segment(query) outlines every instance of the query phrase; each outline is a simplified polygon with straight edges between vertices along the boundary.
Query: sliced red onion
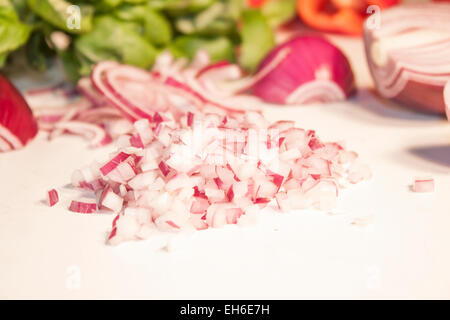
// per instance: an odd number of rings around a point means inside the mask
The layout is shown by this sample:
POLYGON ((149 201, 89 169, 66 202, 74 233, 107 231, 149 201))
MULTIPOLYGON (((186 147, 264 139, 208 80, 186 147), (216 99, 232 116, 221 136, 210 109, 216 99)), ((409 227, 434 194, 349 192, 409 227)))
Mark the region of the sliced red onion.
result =
POLYGON ((59 129, 59 130, 68 132, 72 134, 80 135, 87 138, 91 143, 95 147, 105 145, 111 142, 111 138, 103 128, 97 125, 83 122, 75 121, 62 121, 64 122, 59 122, 55 124, 55 129, 59 129))
POLYGON ((115 107, 128 119, 132 121, 136 120, 142 118, 135 112, 139 110, 134 106, 124 103, 106 83, 106 72, 111 69, 120 66, 118 63, 110 61, 106 61, 98 64, 94 67, 91 77, 92 83, 97 90, 115 107))
POLYGON ((422 193, 425 192, 433 192, 435 183, 434 184, 434 179, 430 178, 416 178, 414 181, 413 187, 413 191, 416 192, 422 193))
POLYGON ((99 169, 102 174, 102 175, 106 176, 107 175, 113 170, 122 162, 124 161, 132 155, 129 154, 124 152, 120 152, 103 166, 99 169))
MULTIPOLYGON (((223 75, 218 76, 216 72, 211 71, 216 68, 212 65, 209 70, 201 63, 196 63, 197 58, 189 65, 183 60, 175 60, 167 52, 159 56, 151 73, 135 67, 122 65, 112 62, 102 62, 95 67, 91 78, 93 84, 109 103, 117 108, 129 119, 133 121, 144 118, 151 120, 155 113, 170 110, 175 118, 187 113, 200 109, 211 108, 221 109, 230 112, 243 112, 243 110, 260 109, 259 99, 245 95, 236 95, 232 92, 213 90, 211 86, 203 86, 212 81, 224 80, 223 75)), ((237 66, 232 65, 229 67, 236 70, 237 66)), ((251 84, 259 77, 254 77, 251 84)), ((203 54, 199 51, 198 56, 203 54)))
POLYGON ((443 92, 444 87, 450 79, 450 4, 442 3, 426 3, 428 4, 405 5, 394 7, 381 12, 381 19, 380 28, 372 28, 368 25, 365 26, 364 37, 367 58, 372 76, 378 91, 384 97, 394 99, 412 108, 425 112, 443 114, 445 110, 445 104, 443 92))
MULTIPOLYGON (((98 147, 109 143, 114 139, 133 130, 132 124, 123 117, 119 110, 108 104, 107 100, 93 89, 91 88, 98 97, 94 99, 77 96, 67 97, 65 93, 58 87, 52 88, 47 88, 28 94, 28 100, 32 103, 31 107, 37 119, 40 129, 48 133, 49 139, 53 139, 65 133, 80 135, 91 141, 93 146, 98 147), (44 101, 48 101, 52 106, 43 105, 44 101), (30 99, 30 97, 39 97, 39 99, 30 99)), ((80 83, 90 82, 89 78, 83 78, 80 83)))
POLYGON ((4 77, 0 74, 0 106, 1 110, 0 115, 0 151, 7 151, 21 148, 27 144, 27 142, 36 136, 38 130, 37 123, 33 116, 33 114, 26 101, 17 89, 4 77))
MULTIPOLYGON (((256 220, 259 210, 275 201, 281 210, 310 208, 329 209, 335 204, 339 188, 348 183, 355 183, 370 178, 370 170, 357 159, 357 154, 347 150, 338 143, 323 143, 313 131, 296 128, 294 121, 279 121, 272 124, 259 112, 248 111, 255 99, 236 92, 261 84, 278 72, 284 63, 292 57, 292 46, 285 46, 253 76, 245 78, 235 66, 224 63, 207 67, 208 61, 200 52, 190 65, 186 60, 176 60, 167 52, 160 56, 151 72, 113 62, 102 62, 95 67, 90 81, 86 79, 79 83, 87 107, 71 106, 66 112, 42 113, 40 123, 53 136, 66 132, 80 134, 91 139, 95 145, 109 140, 114 127, 120 127, 114 131, 125 133, 116 141, 117 150, 104 165, 95 164, 77 171, 72 175, 72 184, 76 187, 94 193, 100 207, 117 213, 107 243, 117 244, 123 241, 146 239, 157 229, 167 232, 176 232, 220 227, 226 224, 247 224, 256 220), (118 112, 135 124, 122 125, 118 112), (94 94, 92 84, 104 100, 94 94)), ((304 102, 319 99, 341 99, 350 93, 354 78, 346 60, 339 66, 334 65, 342 54, 324 39, 303 36, 302 42, 320 43, 329 52, 333 66, 327 65, 332 75, 327 81, 319 69, 320 80, 305 81, 290 90, 284 102, 304 102), (348 75, 346 79, 338 78, 344 74, 348 75)), ((97 211, 97 204, 92 198, 72 201, 70 211, 90 213, 97 211)), ((7 145, 0 140, 0 147, 6 149, 7 145)))
MULTIPOLYGON (((122 65, 116 62, 104 61, 95 66, 90 78, 82 78, 78 84, 78 89, 84 97, 80 98, 60 86, 28 93, 38 116, 39 127, 48 133, 50 140, 65 133, 79 134, 92 141, 92 146, 100 146, 108 143, 122 134, 130 134, 130 137, 122 138, 121 142, 133 147, 144 148, 155 134, 158 141, 167 146, 174 123, 188 114, 186 121, 192 126, 194 113, 199 110, 205 113, 223 114, 223 125, 236 127, 238 123, 225 117, 227 113, 243 113, 250 110, 260 110, 261 104, 258 98, 241 93, 267 78, 292 56, 292 46, 286 46, 278 51, 255 75, 242 77, 242 72, 238 66, 227 62, 208 65, 209 59, 205 52, 199 51, 193 61, 189 65, 186 59, 174 59, 167 51, 159 56, 151 72, 134 67, 122 65), (137 127, 137 134, 131 134, 133 128, 122 117, 134 122, 144 118, 151 123, 151 127, 144 131, 137 127), (57 107, 42 107, 43 100, 42 96, 51 97, 57 107)), ((329 82, 321 80, 307 83, 290 97, 286 102, 294 102, 315 100, 319 90, 326 90, 329 99, 342 99, 341 92, 329 82)), ((18 145, 17 141, 4 138, 9 132, 4 132, 0 145, 0 150, 9 150, 18 145)), ((333 75, 339 74, 340 68, 335 68, 333 75)), ((322 39, 315 41, 326 41, 322 39)))
POLYGON ((99 207, 102 208, 106 208, 111 210, 114 212, 120 212, 122 208, 123 204, 123 198, 116 194, 112 189, 110 185, 109 185, 104 189, 103 190, 99 199, 99 207))
POLYGON ((283 59, 277 63, 270 71, 252 86, 252 93, 264 100, 272 103, 287 104, 300 104, 320 101, 324 102, 345 100, 354 90, 354 76, 350 65, 344 54, 335 46, 324 38, 315 36, 298 36, 277 47, 264 59, 258 70, 263 70, 275 60, 279 59, 281 52, 285 52, 283 59))
POLYGON ((33 109, 36 107, 53 107, 62 105, 70 103, 71 99, 77 97, 77 92, 72 85, 65 83, 61 83, 48 87, 44 87, 35 89, 27 90, 24 95, 30 107, 33 109))
POLYGON ((53 189, 47 192, 47 204, 52 207, 53 206, 59 201, 59 199, 58 192, 54 189, 53 189))

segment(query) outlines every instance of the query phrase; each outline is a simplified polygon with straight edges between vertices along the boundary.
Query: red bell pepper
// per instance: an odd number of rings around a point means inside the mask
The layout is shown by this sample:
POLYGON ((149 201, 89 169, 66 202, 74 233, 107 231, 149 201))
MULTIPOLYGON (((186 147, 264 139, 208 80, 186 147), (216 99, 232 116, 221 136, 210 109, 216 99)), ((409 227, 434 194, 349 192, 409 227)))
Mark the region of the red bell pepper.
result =
POLYGON ((264 5, 267 0, 248 0, 246 1, 248 5, 248 6, 254 8, 258 8, 264 5))
POLYGON ((366 12, 367 7, 371 5, 376 5, 383 9, 399 3, 399 0, 297 0, 297 10, 300 17, 305 24, 309 26, 323 31, 343 33, 353 35, 361 35, 364 21, 368 16, 366 12))

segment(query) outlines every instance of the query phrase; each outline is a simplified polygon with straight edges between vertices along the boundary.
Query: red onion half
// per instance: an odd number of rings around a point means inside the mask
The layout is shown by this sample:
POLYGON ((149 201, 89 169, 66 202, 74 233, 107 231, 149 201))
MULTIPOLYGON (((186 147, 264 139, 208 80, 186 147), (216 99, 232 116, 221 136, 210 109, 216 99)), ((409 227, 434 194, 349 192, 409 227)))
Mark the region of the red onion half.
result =
POLYGON ((319 101, 323 102, 344 100, 354 91, 354 76, 350 65, 346 57, 340 50, 327 40, 321 37, 313 36, 298 36, 275 48, 261 63, 258 74, 281 55, 284 56, 270 71, 253 85, 252 93, 264 100, 272 103, 287 104, 299 104, 319 101))
POLYGON ((22 148, 30 140, 36 135, 38 130, 37 123, 33 116, 33 114, 26 101, 17 89, 4 77, 0 75, 0 152, 9 150, 22 148))
POLYGON ((445 105, 443 93, 444 86, 450 79, 450 3, 428 3, 420 5, 401 5, 381 12, 380 28, 371 28, 367 23, 364 30, 364 37, 367 59, 378 93, 387 98, 392 98, 413 108, 425 112, 441 114, 445 113, 445 105))

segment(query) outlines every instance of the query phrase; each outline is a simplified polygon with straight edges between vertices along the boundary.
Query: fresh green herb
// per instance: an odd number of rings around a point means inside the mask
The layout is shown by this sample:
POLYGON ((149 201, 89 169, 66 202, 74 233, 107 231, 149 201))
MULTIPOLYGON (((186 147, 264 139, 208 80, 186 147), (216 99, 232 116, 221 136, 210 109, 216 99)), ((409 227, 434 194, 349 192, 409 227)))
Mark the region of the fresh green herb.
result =
POLYGON ((14 7, 9 0, 0 0, 0 67, 2 67, 6 61, 7 56, 11 51, 15 50, 24 44, 28 39, 31 31, 31 27, 21 22, 16 12, 14 7))
POLYGON ((209 52, 213 61, 225 60, 238 61, 247 71, 253 71, 274 44, 272 28, 289 21, 295 14, 295 0, 267 0, 258 10, 248 8, 247 0, 0 0, 0 68, 8 62, 7 57, 14 51, 23 46, 29 64, 38 70, 45 70, 50 58, 56 54, 62 61, 69 78, 74 81, 90 73, 94 64, 105 59, 113 60, 146 68, 151 66, 160 51, 169 50, 178 57, 182 56, 192 59, 198 50, 203 49, 209 52), (52 44, 52 33, 59 30, 69 36, 70 46, 63 50, 52 44))

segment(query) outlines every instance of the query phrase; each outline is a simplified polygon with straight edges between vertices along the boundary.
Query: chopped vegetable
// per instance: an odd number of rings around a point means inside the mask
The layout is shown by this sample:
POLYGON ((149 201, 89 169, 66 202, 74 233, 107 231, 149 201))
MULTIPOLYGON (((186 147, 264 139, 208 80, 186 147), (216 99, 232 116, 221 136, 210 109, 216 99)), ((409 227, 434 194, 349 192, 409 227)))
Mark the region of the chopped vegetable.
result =
POLYGON ((435 183, 434 184, 434 179, 430 178, 416 178, 414 181, 413 187, 413 191, 416 192, 422 193, 425 192, 433 192, 435 183))
MULTIPOLYGON (((156 230, 172 233, 221 227, 226 224, 247 224, 258 216, 259 210, 272 203, 284 211, 309 208, 328 209, 334 206, 340 189, 349 183, 357 183, 372 177, 369 168, 360 162, 355 152, 345 150, 341 144, 322 142, 313 131, 296 128, 294 121, 279 121, 272 124, 259 112, 245 110, 242 106, 223 105, 225 99, 209 100, 210 96, 217 97, 206 89, 198 91, 202 83, 228 78, 221 69, 232 65, 224 63, 208 66, 208 58, 200 51, 189 66, 167 54, 160 56, 151 72, 113 62, 103 62, 95 67, 92 81, 106 102, 134 122, 132 129, 118 139, 116 152, 101 165, 95 164, 73 172, 72 181, 73 186, 93 193, 98 200, 99 207, 117 213, 108 240, 109 244, 149 238, 156 230)), ((98 208, 94 199, 80 199, 72 202, 69 210, 82 213, 93 213, 98 208)), ((84 80, 82 85, 90 95, 101 101, 91 86, 84 80)))
POLYGON ((70 205, 69 210, 73 212, 85 214, 89 214, 94 213, 97 211, 97 205, 95 199, 86 198, 82 198, 78 200, 73 200, 70 205))

